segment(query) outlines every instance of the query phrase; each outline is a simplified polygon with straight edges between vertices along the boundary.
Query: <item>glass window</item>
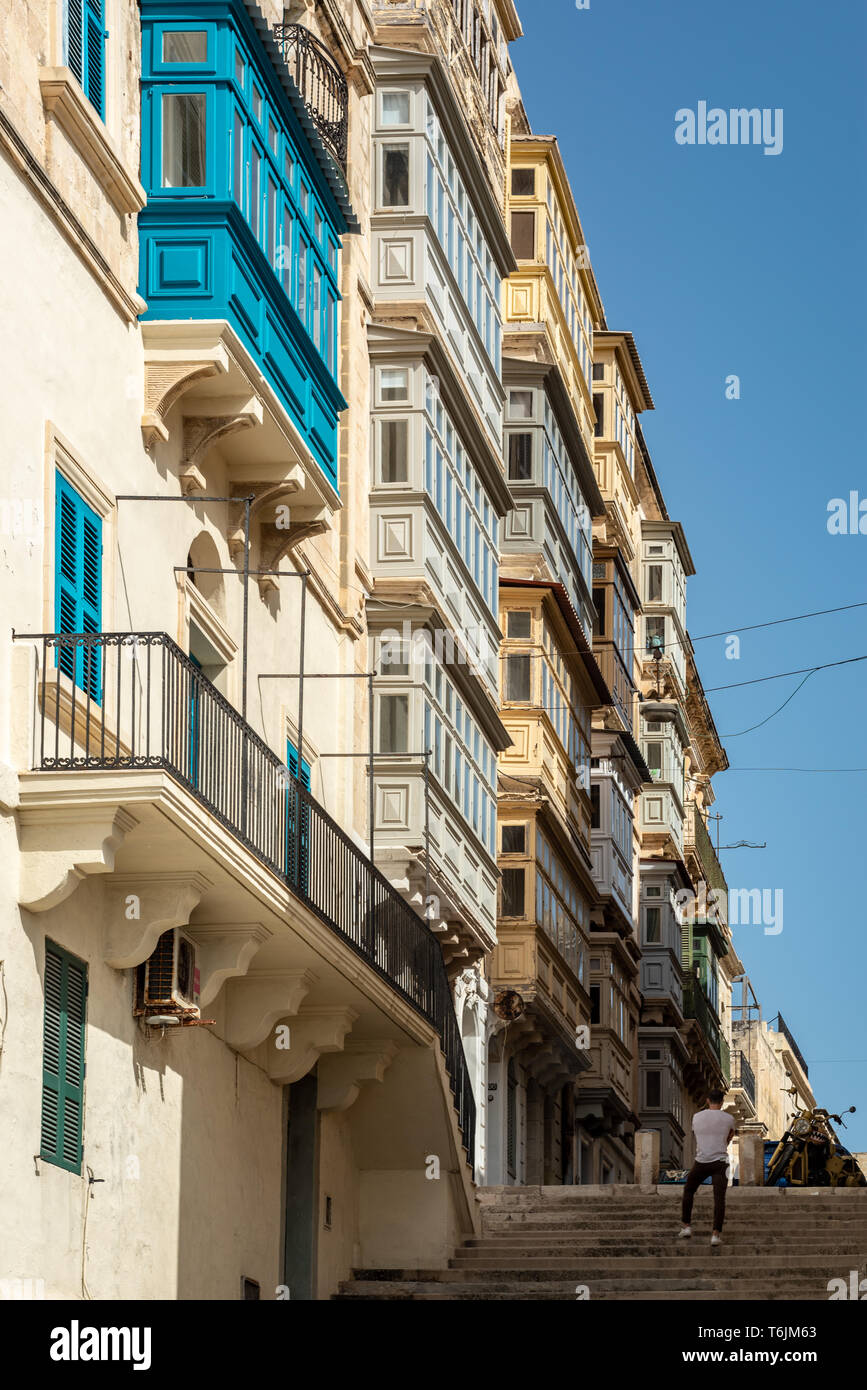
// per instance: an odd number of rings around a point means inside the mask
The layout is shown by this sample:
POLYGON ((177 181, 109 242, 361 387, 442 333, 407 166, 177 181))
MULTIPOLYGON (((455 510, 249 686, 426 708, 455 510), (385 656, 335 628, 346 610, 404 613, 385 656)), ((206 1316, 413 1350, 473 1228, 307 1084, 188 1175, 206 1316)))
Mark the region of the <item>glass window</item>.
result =
POLYGON ((533 436, 531 432, 511 433, 508 440, 508 459, 509 479, 515 481, 530 480, 532 475, 533 436))
POLYGON ((262 156, 254 144, 251 154, 251 165, 250 202, 249 219, 254 234, 258 239, 260 231, 260 210, 261 192, 260 185, 262 156))
POLYGON ((240 113, 236 112, 234 118, 233 157, 233 197, 243 212, 244 204, 243 198, 244 160, 244 124, 240 113))
POLYGON ((322 274, 320 269, 314 265, 312 283, 313 340, 315 345, 320 351, 322 344, 322 315, 321 288, 322 274))
POLYGON ((308 262, 309 246, 305 238, 299 235, 298 244, 298 272, 297 295, 297 310, 302 320, 306 325, 308 321, 307 294, 308 278, 308 262))
POLYGON ((385 92, 382 96, 382 126, 408 125, 410 121, 410 92, 385 92))
POLYGON ((204 187, 206 183, 206 93, 172 93, 163 95, 162 186, 171 188, 190 187, 204 187))
POLYGON ((645 1084, 646 1104, 648 1108, 661 1108, 661 1072, 657 1070, 645 1072, 645 1084))
POLYGON ((404 207, 409 205, 409 159, 410 147, 408 143, 383 145, 382 162, 382 205, 388 207, 404 207))
POLYGON ((506 656, 506 686, 505 699, 512 701, 529 702, 530 698, 531 678, 531 659, 529 655, 514 654, 506 656))
POLYGON ((405 643, 400 639, 386 638, 381 642, 380 651, 380 671, 383 676, 409 676, 409 656, 405 643))
POLYGON ((511 419, 533 419, 533 392, 529 390, 511 390, 509 394, 509 415, 511 419))
POLYGON ((382 420, 381 425, 381 451, 380 474, 382 483, 402 483, 408 480, 408 420, 382 420))
POLYGON ((382 368, 380 378, 380 390, 382 402, 407 402, 409 393, 409 379, 408 368, 382 368))
POLYGON ((380 700, 380 753, 406 753, 408 749, 409 695, 381 695, 380 700))
POLYGON ((536 172, 535 168, 513 168, 511 174, 511 191, 514 196, 535 196, 536 172))
POLYGON ((525 913, 525 869, 505 869, 502 874, 502 915, 506 917, 523 917, 525 913))
POLYGON ((508 610, 507 615, 507 637, 518 639, 529 639, 531 635, 531 623, 532 615, 530 611, 518 610, 508 610))
POLYGON ((511 219, 511 243, 516 259, 534 260, 536 256, 535 225, 535 213, 531 211, 512 212, 511 219))
POLYGON ((665 646, 665 619, 661 617, 647 617, 646 622, 646 651, 651 652, 658 648, 664 652, 665 646))
POLYGON ((655 780, 661 779, 663 766, 663 744, 659 741, 651 741, 646 744, 646 759, 647 765, 651 773, 651 777, 655 780))
POLYGON ((648 944, 659 944, 661 941, 661 909, 657 906, 645 908, 645 939, 648 944))
POLYGON ((662 602, 663 575, 663 567, 659 564, 653 564, 648 567, 648 584, 647 601, 652 602, 662 602))
POLYGON ((207 62, 207 31, 167 31, 163 33, 162 58, 163 63, 182 63, 187 64, 207 62))
POLYGON ((252 104, 253 113, 256 120, 260 122, 262 118, 262 95, 254 83, 253 85, 252 104))
POLYGON ((503 824, 502 829, 502 850, 503 854, 510 853, 522 854, 526 853, 526 825, 503 824))
POLYGON ((594 363, 592 369, 592 381, 604 381, 605 375, 605 363, 594 363))

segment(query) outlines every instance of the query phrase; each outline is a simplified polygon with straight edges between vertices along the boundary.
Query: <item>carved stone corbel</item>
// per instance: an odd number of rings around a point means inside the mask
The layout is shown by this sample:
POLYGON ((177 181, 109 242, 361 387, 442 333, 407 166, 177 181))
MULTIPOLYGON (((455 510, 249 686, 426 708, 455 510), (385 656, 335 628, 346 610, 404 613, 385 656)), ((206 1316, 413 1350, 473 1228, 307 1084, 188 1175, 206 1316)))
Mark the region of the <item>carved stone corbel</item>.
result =
POLYGON ((398 1050, 397 1044, 391 1040, 350 1040, 346 1042, 342 1052, 321 1057, 319 1064, 317 1108, 322 1111, 343 1111, 349 1108, 359 1096, 362 1085, 381 1081, 398 1050))
POLYGON ((124 838, 139 822, 123 808, 116 805, 20 807, 18 811, 20 860, 19 903, 30 911, 48 911, 68 898, 87 874, 112 874, 116 854, 124 838))
POLYGON ((210 415, 184 414, 183 425, 183 452, 179 475, 182 490, 185 496, 205 489, 204 460, 210 449, 220 440, 230 435, 263 424, 263 407, 257 397, 239 403, 232 412, 210 415))
POLYGON ((165 442, 169 439, 169 432, 165 424, 165 417, 179 398, 195 385, 228 370, 228 358, 225 352, 220 356, 205 360, 145 360, 145 377, 144 410, 141 423, 144 446, 149 452, 158 440, 165 442))
MULTIPOLYGON (((287 516, 274 523, 262 521, 260 525, 261 568, 277 570, 288 552, 304 541, 327 532, 330 526, 331 510, 323 506, 287 507, 287 516)), ((264 593, 277 584, 268 576, 263 574, 260 578, 260 590, 264 593)))
POLYGON ((280 1020, 297 1013, 303 1000, 315 982, 316 976, 309 970, 273 970, 249 972, 242 977, 229 980, 227 984, 226 1025, 225 1040, 230 1047, 237 1051, 250 1051, 265 1040, 280 1020))
POLYGON ((355 1011, 345 1006, 302 1010, 288 1022, 288 1046, 281 1046, 281 1038, 275 1033, 269 1045, 267 1055, 267 1069, 270 1079, 280 1084, 291 1084, 307 1075, 323 1052, 338 1052, 344 1047, 344 1039, 359 1016, 355 1011))
POLYGON ((136 966, 149 958, 162 934, 171 928, 187 925, 192 913, 211 884, 202 874, 178 871, 116 876, 105 886, 103 926, 103 958, 108 965, 118 970, 136 966))
POLYGON ((251 960, 271 934, 261 923, 248 923, 207 926, 198 923, 189 928, 189 935, 197 944, 200 981, 200 1006, 205 1008, 214 1000, 227 980, 243 976, 247 973, 251 960))

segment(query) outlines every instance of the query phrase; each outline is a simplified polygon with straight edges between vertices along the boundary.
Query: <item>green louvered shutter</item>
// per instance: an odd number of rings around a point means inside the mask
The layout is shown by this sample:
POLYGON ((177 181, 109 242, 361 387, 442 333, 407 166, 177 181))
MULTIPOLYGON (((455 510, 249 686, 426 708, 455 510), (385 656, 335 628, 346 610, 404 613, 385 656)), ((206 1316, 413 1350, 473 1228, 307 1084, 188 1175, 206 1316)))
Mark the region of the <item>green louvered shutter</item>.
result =
POLYGON ((42 1158, 72 1172, 80 1173, 82 1158, 82 1134, 85 1055, 85 1026, 87 987, 87 966, 52 942, 46 941, 44 1001, 43 1081, 40 1154, 42 1158))

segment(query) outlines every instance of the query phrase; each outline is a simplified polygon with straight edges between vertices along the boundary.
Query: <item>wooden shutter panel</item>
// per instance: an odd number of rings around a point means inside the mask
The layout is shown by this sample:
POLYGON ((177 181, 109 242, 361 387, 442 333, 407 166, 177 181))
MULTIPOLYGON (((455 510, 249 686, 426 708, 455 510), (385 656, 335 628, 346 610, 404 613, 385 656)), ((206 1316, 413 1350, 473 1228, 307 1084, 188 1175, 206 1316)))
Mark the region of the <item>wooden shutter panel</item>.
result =
MULTIPOLYGON (((59 633, 99 632, 101 628, 102 521, 59 472, 56 477, 56 549, 55 622, 59 633)), ((75 651, 69 647, 59 649, 60 668, 95 700, 100 700, 100 651, 79 646, 75 651)))
POLYGON ((83 89, 85 85, 84 62, 84 0, 66 0, 66 22, 67 64, 83 89))
POLYGON ((43 1158, 77 1174, 81 1169, 87 975, 87 966, 50 942, 46 942, 41 1143, 40 1152, 43 1158))
MULTIPOLYGON (((301 891, 306 893, 309 885, 310 825, 309 807, 303 804, 300 809, 300 842, 298 847, 297 884, 301 891)), ((287 790, 287 873, 293 880, 296 869, 295 860, 295 808, 298 804, 295 795, 291 790, 287 790)), ((287 741, 287 766, 292 777, 298 780, 298 753, 291 741, 287 741)), ((300 782, 303 788, 310 791, 310 765, 302 758, 300 782)))
POLYGON ((105 32, 103 12, 103 0, 84 0, 85 37, 87 74, 85 90, 88 97, 100 115, 104 116, 104 94, 105 32))

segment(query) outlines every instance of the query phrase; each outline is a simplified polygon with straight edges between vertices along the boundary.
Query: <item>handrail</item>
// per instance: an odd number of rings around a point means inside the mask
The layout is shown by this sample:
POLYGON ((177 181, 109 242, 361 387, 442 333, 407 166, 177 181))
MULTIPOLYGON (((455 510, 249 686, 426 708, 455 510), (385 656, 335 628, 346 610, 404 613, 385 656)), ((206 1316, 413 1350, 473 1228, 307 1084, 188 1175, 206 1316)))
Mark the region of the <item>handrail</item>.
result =
POLYGON ((742 1051, 736 1050, 733 1056, 732 1074, 730 1083, 732 1088, 739 1087, 745 1091, 753 1104, 755 1104, 756 1096, 756 1081, 754 1072, 748 1059, 742 1051))
POLYGON ((319 134, 345 173, 347 165, 348 141, 348 83, 325 45, 307 28, 299 24, 274 24, 275 37, 281 49, 284 61, 307 107, 308 112, 319 134))
POLYGON ((474 1156, 475 1104, 444 962, 435 936, 383 875, 176 643, 165 632, 41 634, 42 666, 37 691, 38 740, 35 765, 42 771, 161 768, 172 775, 407 1001, 439 1034, 470 1165, 474 1156))

